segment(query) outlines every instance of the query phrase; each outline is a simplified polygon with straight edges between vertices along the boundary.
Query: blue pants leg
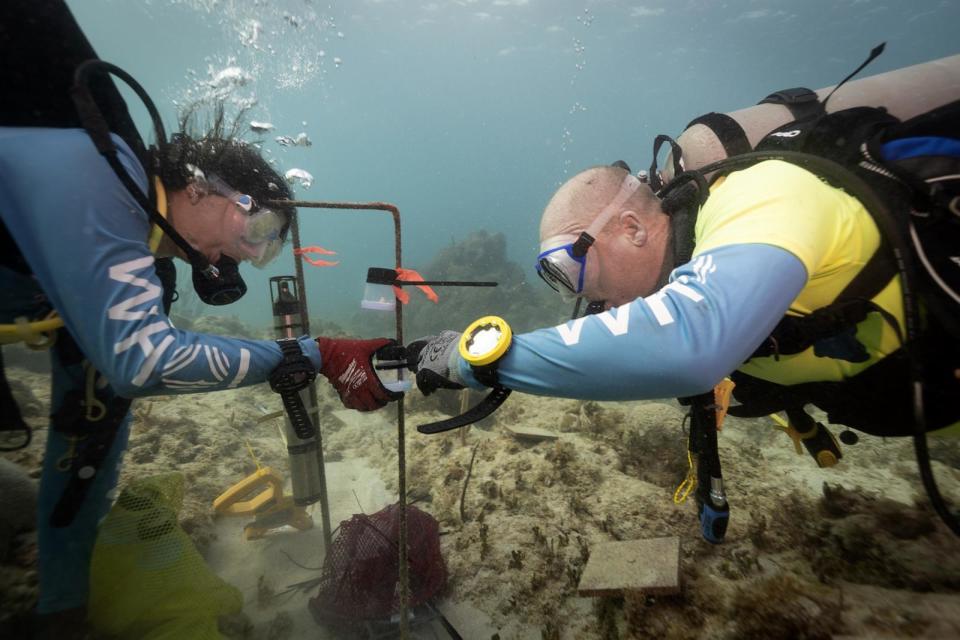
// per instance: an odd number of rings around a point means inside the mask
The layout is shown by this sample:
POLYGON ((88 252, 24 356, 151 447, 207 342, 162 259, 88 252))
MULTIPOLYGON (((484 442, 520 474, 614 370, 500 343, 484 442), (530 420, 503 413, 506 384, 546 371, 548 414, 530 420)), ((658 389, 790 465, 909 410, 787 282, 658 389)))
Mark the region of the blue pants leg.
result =
MULTIPOLYGON (((50 525, 50 517, 70 477, 69 458, 72 444, 70 437, 51 428, 49 432, 43 466, 38 504, 39 582, 40 588, 38 612, 42 614, 86 606, 89 589, 89 568, 99 523, 111 507, 114 489, 118 479, 123 452, 126 448, 129 434, 130 414, 123 419, 104 465, 100 469, 72 523, 65 527, 56 528, 50 525)), ((51 358, 53 371, 52 410, 56 411, 60 406, 66 393, 73 389, 84 389, 84 372, 81 364, 64 366, 54 353, 51 358)))

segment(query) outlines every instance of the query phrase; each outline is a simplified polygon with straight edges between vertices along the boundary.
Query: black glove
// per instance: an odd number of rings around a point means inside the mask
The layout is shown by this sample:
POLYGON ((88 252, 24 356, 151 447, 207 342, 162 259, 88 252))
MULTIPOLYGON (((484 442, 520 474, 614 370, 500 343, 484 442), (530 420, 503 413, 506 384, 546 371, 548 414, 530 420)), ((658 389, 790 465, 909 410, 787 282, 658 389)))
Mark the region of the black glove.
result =
POLYGON ((406 350, 409 369, 416 373, 416 380, 419 390, 426 396, 441 388, 448 389, 464 389, 458 370, 459 362, 458 344, 461 334, 453 331, 444 331, 438 336, 429 336, 421 338, 407 345, 406 350))

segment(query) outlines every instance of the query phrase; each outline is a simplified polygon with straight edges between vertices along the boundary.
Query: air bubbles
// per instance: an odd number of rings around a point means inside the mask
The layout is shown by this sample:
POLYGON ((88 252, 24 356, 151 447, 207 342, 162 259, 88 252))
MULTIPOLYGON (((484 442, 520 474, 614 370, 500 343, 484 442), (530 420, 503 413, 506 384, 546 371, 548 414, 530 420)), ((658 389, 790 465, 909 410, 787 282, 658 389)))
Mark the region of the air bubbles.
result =
POLYGON ((301 132, 297 136, 293 137, 286 135, 276 136, 275 141, 281 146, 286 147, 295 146, 308 147, 312 146, 312 142, 305 132, 301 132))
MULTIPOLYGON (((279 3, 274 0, 167 0, 171 3, 183 5, 192 12, 193 18, 220 32, 227 47, 222 54, 201 55, 191 69, 187 70, 173 96, 177 105, 224 103, 231 119, 239 112, 256 104, 258 95, 267 105, 272 104, 278 93, 296 91, 311 86, 323 85, 334 69, 343 66, 343 59, 335 56, 346 34, 332 15, 337 11, 331 3, 309 0, 279 3)), ((281 150, 274 144, 276 131, 263 130, 245 117, 243 122, 250 138, 264 135, 276 152, 281 150)), ((297 139, 294 120, 283 122, 276 120, 277 126, 291 132, 290 146, 306 146, 308 138, 297 139)))
POLYGON ((257 48, 260 35, 263 29, 263 24, 258 20, 254 19, 250 19, 239 25, 241 26, 237 29, 239 42, 244 46, 257 48))
POLYGON ((299 184, 302 188, 307 189, 311 187, 314 179, 312 175, 304 169, 296 168, 292 168, 285 173, 285 179, 292 184, 299 184))
POLYGON ((577 16, 576 20, 588 28, 593 23, 594 17, 590 12, 589 8, 585 8, 582 15, 577 16))

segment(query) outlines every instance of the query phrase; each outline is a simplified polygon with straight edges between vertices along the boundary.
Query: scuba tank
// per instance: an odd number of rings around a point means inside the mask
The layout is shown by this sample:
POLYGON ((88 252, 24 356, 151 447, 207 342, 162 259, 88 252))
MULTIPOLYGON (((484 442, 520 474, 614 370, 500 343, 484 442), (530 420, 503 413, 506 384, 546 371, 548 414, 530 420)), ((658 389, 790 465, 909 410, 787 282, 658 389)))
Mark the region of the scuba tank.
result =
MULTIPOLYGON (((767 134, 790 122, 858 106, 882 106, 891 115, 903 121, 954 101, 960 91, 960 54, 952 56, 843 83, 843 89, 824 103, 836 85, 815 90, 793 88, 773 93, 754 106, 727 113, 707 113, 691 121, 675 141, 682 151, 682 170, 697 169, 719 160, 753 149, 767 134)), ((651 170, 651 181, 660 179, 654 190, 669 182, 677 172, 672 150, 659 174, 651 170)))

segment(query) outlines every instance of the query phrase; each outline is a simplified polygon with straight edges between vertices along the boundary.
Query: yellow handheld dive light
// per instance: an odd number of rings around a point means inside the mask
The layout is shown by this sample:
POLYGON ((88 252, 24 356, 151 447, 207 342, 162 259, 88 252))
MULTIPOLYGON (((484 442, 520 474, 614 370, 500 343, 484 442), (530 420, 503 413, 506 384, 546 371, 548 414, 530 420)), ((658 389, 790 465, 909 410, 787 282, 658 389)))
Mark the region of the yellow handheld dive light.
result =
POLYGON ((428 434, 439 433, 471 424, 485 418, 502 405, 512 391, 499 384, 497 370, 500 360, 508 352, 512 342, 512 330, 505 320, 497 316, 485 316, 471 323, 462 334, 459 343, 459 353, 471 367, 477 380, 487 386, 492 387, 492 391, 478 404, 461 415, 445 420, 418 426, 418 432, 428 434))

